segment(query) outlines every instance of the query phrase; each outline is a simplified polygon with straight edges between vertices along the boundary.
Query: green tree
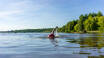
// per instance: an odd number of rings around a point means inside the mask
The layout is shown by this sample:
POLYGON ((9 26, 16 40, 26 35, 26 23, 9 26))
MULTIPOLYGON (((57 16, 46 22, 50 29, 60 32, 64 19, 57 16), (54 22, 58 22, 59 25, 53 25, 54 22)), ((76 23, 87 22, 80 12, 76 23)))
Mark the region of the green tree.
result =
POLYGON ((100 25, 99 30, 104 32, 104 16, 100 17, 99 17, 98 21, 99 27, 100 25))
POLYGON ((74 27, 77 23, 77 20, 75 20, 68 22, 65 26, 65 32, 74 32, 74 27))
POLYGON ((63 28, 59 28, 62 30, 59 31, 64 32, 65 32, 65 26, 61 27, 63 28))
POLYGON ((79 27, 78 30, 79 28, 79 32, 82 32, 84 29, 83 22, 85 19, 86 18, 82 15, 80 15, 78 23, 79 27))
POLYGON ((79 26, 79 24, 77 24, 74 26, 74 30, 77 32, 79 32, 80 31, 79 26))
POLYGON ((103 16, 102 12, 100 10, 97 14, 98 17, 103 16))
POLYGON ((91 17, 96 17, 98 15, 95 13, 90 13, 89 12, 88 17, 93 16, 91 17))
POLYGON ((61 28, 60 27, 60 31, 65 32, 72 32, 76 31, 77 32, 90 31, 94 31, 99 29, 102 30, 104 29, 103 24, 104 26, 103 22, 104 24, 103 19, 104 21, 103 15, 100 11, 97 13, 91 13, 83 15, 83 14, 80 15, 78 20, 71 21, 66 24, 61 28))
POLYGON ((97 23, 95 19, 95 17, 94 19, 91 15, 84 23, 84 27, 86 31, 90 31, 97 30, 97 23))

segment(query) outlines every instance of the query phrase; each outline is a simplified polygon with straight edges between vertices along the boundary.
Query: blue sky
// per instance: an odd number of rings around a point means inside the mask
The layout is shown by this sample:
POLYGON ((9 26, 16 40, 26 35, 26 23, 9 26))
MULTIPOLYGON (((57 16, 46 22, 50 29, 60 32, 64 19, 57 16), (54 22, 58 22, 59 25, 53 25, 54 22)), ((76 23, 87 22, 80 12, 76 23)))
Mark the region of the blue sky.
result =
POLYGON ((79 15, 84 14, 92 12, 96 12, 100 11, 104 13, 104 0, 0 0, 0 31, 10 30, 21 29, 29 29, 36 28, 34 29, 39 28, 48 28, 58 26, 62 27, 60 26, 62 26, 69 21, 72 21, 74 19, 78 19, 78 16, 81 16, 79 15))

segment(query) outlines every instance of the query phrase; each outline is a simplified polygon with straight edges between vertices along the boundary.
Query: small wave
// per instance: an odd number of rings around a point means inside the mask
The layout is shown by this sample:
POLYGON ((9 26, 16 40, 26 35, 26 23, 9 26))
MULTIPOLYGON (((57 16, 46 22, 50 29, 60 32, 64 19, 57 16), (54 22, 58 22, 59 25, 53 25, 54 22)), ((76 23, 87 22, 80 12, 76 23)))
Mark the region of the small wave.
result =
POLYGON ((25 45, 19 45, 15 46, 0 46, 0 48, 14 48, 23 46, 25 45))

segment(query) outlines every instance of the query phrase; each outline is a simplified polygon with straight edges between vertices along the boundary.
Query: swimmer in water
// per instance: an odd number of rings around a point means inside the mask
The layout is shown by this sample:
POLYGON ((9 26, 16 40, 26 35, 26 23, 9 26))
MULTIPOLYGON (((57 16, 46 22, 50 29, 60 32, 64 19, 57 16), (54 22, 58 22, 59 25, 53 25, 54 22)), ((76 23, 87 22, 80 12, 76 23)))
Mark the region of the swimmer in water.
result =
POLYGON ((49 33, 48 37, 52 43, 53 45, 58 46, 57 43, 56 39, 55 38, 55 32, 58 27, 56 25, 56 29, 55 27, 50 34, 49 33))

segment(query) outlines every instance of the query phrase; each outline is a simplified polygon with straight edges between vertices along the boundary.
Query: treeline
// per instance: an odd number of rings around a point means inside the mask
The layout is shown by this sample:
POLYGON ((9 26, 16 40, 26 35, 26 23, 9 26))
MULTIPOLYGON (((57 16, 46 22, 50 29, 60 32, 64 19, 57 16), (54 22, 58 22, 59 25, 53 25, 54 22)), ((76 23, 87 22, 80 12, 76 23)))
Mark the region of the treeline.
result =
MULTIPOLYGON (((70 21, 66 24, 58 29, 58 32, 64 32, 68 33, 73 32, 84 32, 95 31, 99 31, 103 32, 104 30, 104 17, 101 11, 97 12, 99 13, 95 13, 83 14, 85 15, 81 14, 79 17, 79 19, 76 19, 72 21, 70 21)), ((53 28, 44 28, 42 29, 27 29, 21 30, 17 30, 7 31, 10 32, 16 32, 14 33, 21 32, 23 33, 28 32, 51 32, 53 28)))
POLYGON ((79 19, 76 19, 72 21, 70 21, 62 27, 60 28, 59 29, 60 32, 68 32, 66 33, 71 32, 81 32, 94 31, 104 31, 104 17, 102 13, 102 12, 99 11, 98 13, 93 13, 85 14, 84 16, 82 13, 79 17, 79 19))
POLYGON ((20 30, 16 30, 9 31, 7 32, 19 33, 17 32, 21 33, 32 32, 51 32, 53 28, 45 28, 41 29, 28 29, 20 30))

